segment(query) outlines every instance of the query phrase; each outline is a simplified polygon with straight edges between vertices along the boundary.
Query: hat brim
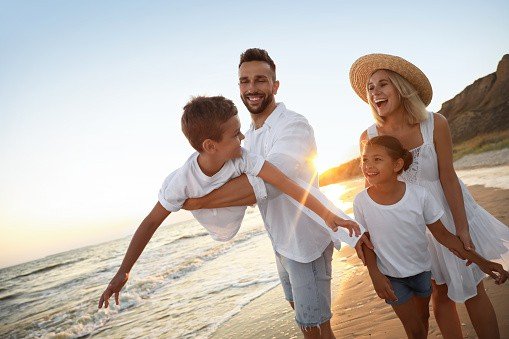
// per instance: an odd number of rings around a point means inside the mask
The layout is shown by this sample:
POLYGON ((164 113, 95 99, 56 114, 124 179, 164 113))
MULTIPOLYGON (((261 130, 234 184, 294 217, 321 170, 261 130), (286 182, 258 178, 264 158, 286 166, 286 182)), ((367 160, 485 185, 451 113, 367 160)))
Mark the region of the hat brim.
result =
POLYGON ((401 57, 385 54, 369 54, 359 58, 352 64, 349 75, 351 86, 360 98, 368 103, 366 88, 369 79, 374 72, 381 69, 385 69, 393 71, 405 78, 418 91, 418 95, 427 107, 432 100, 432 87, 426 75, 417 67, 401 57))

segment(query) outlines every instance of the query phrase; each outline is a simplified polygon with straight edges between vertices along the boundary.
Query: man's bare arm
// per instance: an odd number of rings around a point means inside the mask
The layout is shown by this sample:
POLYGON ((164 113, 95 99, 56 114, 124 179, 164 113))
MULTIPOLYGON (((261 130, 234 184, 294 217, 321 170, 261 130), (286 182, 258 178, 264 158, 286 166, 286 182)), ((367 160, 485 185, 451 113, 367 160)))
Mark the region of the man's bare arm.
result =
POLYGON ((246 175, 244 174, 231 180, 219 188, 200 198, 193 198, 187 199, 183 206, 184 209, 191 210, 227 207, 232 206, 248 206, 256 203, 256 198, 252 187, 248 180, 246 175))

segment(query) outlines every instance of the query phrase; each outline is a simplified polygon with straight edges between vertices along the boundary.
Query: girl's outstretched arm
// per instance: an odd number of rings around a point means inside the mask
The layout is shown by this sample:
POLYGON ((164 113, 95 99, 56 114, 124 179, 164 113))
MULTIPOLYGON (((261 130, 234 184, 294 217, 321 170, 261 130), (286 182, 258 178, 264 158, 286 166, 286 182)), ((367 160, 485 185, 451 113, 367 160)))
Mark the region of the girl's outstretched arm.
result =
POLYGON ((449 232, 441 222, 442 221, 438 220, 428 226, 429 230, 437 240, 439 242, 444 246, 451 250, 453 253, 457 253, 462 259, 466 259, 475 263, 476 263, 483 272, 489 275, 495 280, 496 284, 503 284, 509 277, 509 273, 503 269, 502 265, 485 259, 474 250, 465 250, 461 240, 453 234, 449 232))

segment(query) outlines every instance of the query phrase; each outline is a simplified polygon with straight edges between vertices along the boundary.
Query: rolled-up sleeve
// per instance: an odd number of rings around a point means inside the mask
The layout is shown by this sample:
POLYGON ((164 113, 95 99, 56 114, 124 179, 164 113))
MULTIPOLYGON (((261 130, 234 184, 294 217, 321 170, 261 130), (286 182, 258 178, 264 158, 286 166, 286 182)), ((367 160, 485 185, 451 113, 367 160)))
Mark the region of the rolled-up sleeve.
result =
POLYGON ((188 197, 185 192, 186 191, 185 187, 186 181, 182 177, 182 169, 180 168, 169 175, 165 180, 159 192, 158 196, 158 200, 165 209, 170 212, 176 212, 180 210, 183 204, 188 197))
MULTIPOLYGON (((305 119, 299 119, 299 120, 289 123, 276 131, 278 135, 269 151, 265 160, 269 162, 276 167, 287 176, 292 179, 299 178, 302 166, 307 166, 306 162, 311 162, 316 153, 316 146, 313 129, 305 119)), ((257 177, 248 175, 248 179, 253 187, 257 200, 274 198, 280 195, 281 191, 257 177)))

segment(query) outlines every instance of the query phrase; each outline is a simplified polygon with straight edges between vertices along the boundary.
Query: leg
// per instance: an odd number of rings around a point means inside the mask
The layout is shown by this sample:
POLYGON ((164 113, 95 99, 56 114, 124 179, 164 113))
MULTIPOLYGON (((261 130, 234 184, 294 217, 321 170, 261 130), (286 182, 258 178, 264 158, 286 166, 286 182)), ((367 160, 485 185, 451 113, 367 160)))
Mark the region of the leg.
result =
POLYGON ((450 299, 447 294, 448 290, 445 284, 440 285, 436 284, 434 280, 432 280, 433 287, 432 298, 433 311, 438 325, 444 339, 459 339, 463 338, 460 320, 456 308, 455 302, 450 299))
MULTIPOLYGON (((288 277, 289 285, 292 289, 287 293, 285 287, 285 293, 291 305, 295 310, 295 318, 305 338, 334 338, 330 323, 330 319, 332 315, 330 311, 331 293, 330 289, 331 277, 331 264, 333 247, 331 243, 320 257, 309 263, 300 263, 276 254, 279 259, 279 270, 284 272, 288 277)), ((282 278, 283 286, 285 279, 282 278)), ((280 271, 280 278, 283 276, 280 271)))
POLYGON ((429 318, 429 306, 425 307, 424 306, 427 298, 428 305, 429 305, 429 298, 414 297, 402 304, 396 305, 391 305, 403 325, 408 338, 414 339, 423 338, 427 338, 427 328, 422 319, 429 318), (424 309, 428 309, 424 312, 423 311, 424 309), (425 317, 427 313, 428 317, 425 317))
POLYGON ((321 324, 320 323, 321 338, 324 339, 335 339, 335 336, 332 330, 330 320, 329 320, 325 322, 321 324))
POLYGON ((477 334, 480 339, 487 338, 493 339, 500 338, 498 323, 494 309, 486 293, 482 282, 480 282, 477 287, 477 295, 465 301, 465 305, 472 323, 477 334))
POLYGON ((418 315, 419 314, 421 318, 422 323, 424 324, 426 335, 428 334, 429 330, 429 319, 430 315, 429 310, 430 296, 426 297, 422 297, 416 296, 413 298, 416 306, 419 311, 418 315))

